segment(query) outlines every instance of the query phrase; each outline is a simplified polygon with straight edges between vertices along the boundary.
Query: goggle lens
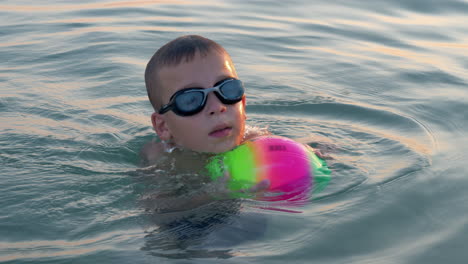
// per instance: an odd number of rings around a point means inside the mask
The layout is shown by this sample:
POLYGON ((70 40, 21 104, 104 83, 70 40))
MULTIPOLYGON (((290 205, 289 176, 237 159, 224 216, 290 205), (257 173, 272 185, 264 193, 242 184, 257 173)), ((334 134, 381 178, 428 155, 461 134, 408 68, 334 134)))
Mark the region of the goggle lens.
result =
POLYGON ((188 113, 192 112, 196 110, 202 105, 204 99, 204 95, 202 92, 194 91, 190 91, 192 92, 188 92, 181 94, 174 99, 175 106, 173 110, 178 109, 178 111, 188 113))
POLYGON ((244 90, 240 81, 236 82, 232 81, 234 82, 228 82, 224 84, 224 85, 220 87, 221 94, 225 100, 232 101, 236 101, 236 102, 241 99, 244 93, 244 90))

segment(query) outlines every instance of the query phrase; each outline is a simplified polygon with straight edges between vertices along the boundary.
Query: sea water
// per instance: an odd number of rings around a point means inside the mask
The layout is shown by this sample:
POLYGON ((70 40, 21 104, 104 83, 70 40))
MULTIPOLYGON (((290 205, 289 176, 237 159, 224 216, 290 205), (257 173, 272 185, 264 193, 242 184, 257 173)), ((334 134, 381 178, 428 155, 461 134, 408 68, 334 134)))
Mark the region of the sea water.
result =
POLYGON ((55 1, 0 1, 0 262, 11 263, 219 263, 221 258, 228 263, 464 263, 468 257, 465 244, 468 238, 468 172, 466 168, 468 117, 468 0, 430 1, 415 0, 339 1, 233 1, 55 1), (248 124, 308 144, 326 155, 333 176, 327 188, 300 207, 269 210, 252 199, 221 201, 170 215, 153 214, 144 203, 156 192, 170 188, 188 189, 204 182, 200 175, 189 172, 174 175, 180 185, 170 185, 163 176, 172 174, 170 170, 140 167, 139 151, 146 142, 156 139, 150 120, 152 109, 147 99, 143 76, 146 63, 158 47, 182 34, 199 34, 217 41, 228 50, 246 87, 248 124))

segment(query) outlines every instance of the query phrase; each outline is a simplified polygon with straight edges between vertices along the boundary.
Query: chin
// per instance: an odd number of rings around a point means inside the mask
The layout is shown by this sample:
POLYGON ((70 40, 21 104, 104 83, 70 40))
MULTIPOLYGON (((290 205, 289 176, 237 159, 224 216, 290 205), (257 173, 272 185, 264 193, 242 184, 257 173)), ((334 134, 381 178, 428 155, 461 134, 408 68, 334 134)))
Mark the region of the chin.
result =
POLYGON ((229 141, 231 142, 226 142, 225 144, 221 144, 215 147, 211 152, 212 153, 217 153, 215 154, 226 152, 231 150, 238 146, 239 145, 235 142, 229 141))

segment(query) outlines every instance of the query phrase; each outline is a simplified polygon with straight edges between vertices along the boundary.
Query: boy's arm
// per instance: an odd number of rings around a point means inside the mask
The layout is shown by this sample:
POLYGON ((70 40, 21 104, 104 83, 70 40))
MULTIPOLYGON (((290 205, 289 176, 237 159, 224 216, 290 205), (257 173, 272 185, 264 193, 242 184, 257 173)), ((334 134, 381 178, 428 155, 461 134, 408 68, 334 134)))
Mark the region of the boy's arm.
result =
POLYGON ((236 200, 230 199, 223 199, 221 198, 222 191, 217 190, 215 184, 210 183, 206 185, 209 185, 189 193, 178 195, 174 193, 169 193, 165 194, 161 193, 150 195, 141 200, 143 206, 153 222, 159 225, 166 225, 193 215, 193 214, 207 205, 211 206, 218 206, 230 201, 237 203, 236 200))
POLYGON ((200 188, 184 194, 177 194, 172 192, 168 193, 160 193, 151 195, 144 199, 145 207, 149 210, 159 213, 168 213, 189 210, 217 200, 229 199, 229 192, 226 188, 228 177, 223 178, 206 184, 200 188))
POLYGON ((177 195, 173 193, 167 194, 159 194, 148 197, 145 200, 147 210, 150 210, 156 213, 171 213, 185 211, 193 209, 215 201, 236 199, 234 193, 243 193, 246 197, 251 196, 253 197, 269 188, 269 180, 264 180, 253 186, 251 188, 234 192, 227 188, 228 182, 230 180, 230 176, 227 172, 224 177, 206 184, 201 188, 182 195, 177 195))

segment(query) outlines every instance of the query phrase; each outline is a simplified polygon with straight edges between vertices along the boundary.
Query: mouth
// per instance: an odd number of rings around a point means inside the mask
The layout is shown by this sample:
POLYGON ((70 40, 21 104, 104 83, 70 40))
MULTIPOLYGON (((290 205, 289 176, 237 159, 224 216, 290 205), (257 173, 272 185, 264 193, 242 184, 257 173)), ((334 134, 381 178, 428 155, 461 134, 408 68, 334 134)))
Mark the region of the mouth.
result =
POLYGON ((232 131, 232 127, 227 125, 223 125, 215 127, 213 131, 209 133, 209 136, 217 138, 220 138, 228 136, 231 132, 232 131))

